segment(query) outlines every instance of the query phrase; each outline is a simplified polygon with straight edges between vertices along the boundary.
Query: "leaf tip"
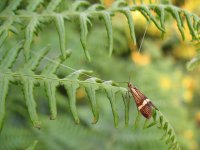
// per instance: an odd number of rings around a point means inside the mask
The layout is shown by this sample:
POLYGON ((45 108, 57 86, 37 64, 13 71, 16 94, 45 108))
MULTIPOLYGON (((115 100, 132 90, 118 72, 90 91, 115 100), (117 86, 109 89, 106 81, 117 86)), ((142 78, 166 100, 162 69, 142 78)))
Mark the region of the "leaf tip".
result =
POLYGON ((35 121, 33 124, 34 127, 38 129, 41 129, 41 122, 39 121, 35 121))

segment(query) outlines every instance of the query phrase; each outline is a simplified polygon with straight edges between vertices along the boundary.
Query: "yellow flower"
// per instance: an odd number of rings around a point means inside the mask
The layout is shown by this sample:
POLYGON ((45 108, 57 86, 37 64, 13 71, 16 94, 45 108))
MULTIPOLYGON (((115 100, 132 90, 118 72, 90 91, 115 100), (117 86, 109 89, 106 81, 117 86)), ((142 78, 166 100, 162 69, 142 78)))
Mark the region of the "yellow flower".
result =
POLYGON ((186 130, 185 132, 184 130, 183 136, 188 139, 191 140, 194 136, 194 132, 191 130, 186 130))
POLYGON ((104 0, 104 4, 106 7, 110 7, 114 1, 115 0, 104 0))
POLYGON ((186 93, 185 91, 183 97, 185 102, 190 103, 192 100, 193 96, 193 92, 190 90, 186 90, 186 93))
POLYGON ((174 48, 173 53, 177 58, 181 58, 188 59, 192 58, 197 55, 196 49, 194 45, 189 45, 185 43, 182 43, 178 45, 174 48))
POLYGON ((189 76, 187 76, 183 78, 182 85, 186 88, 192 91, 194 90, 195 86, 195 82, 193 78, 189 76))
POLYGON ((160 78, 160 84, 161 88, 165 90, 169 90, 171 88, 172 84, 172 82, 170 78, 166 76, 164 76, 160 78))
POLYGON ((85 97, 86 93, 85 95, 84 89, 80 88, 79 90, 78 88, 76 95, 77 99, 81 99, 85 97))
POLYGON ((137 64, 142 65, 148 65, 149 64, 151 60, 150 55, 146 54, 141 54, 138 52, 132 52, 131 57, 133 61, 137 64))
POLYGON ((193 78, 189 76, 185 76, 182 81, 182 84, 186 91, 184 93, 183 97, 185 102, 190 103, 192 101, 194 88, 195 88, 195 82, 193 78))
POLYGON ((195 120, 198 122, 200 122, 200 111, 198 111, 195 116, 195 120))
POLYGON ((191 1, 187 0, 187 1, 183 7, 183 8, 189 10, 187 11, 192 11, 196 9, 198 12, 199 4, 200 6, 200 1, 196 0, 198 1, 191 1))

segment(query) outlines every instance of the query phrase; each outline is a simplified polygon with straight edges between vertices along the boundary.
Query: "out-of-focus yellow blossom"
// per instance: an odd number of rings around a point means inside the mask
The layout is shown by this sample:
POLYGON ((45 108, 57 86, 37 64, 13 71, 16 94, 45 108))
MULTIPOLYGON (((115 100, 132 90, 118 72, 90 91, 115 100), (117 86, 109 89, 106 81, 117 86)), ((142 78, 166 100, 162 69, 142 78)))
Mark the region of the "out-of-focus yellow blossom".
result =
POLYGON ((192 150, 197 150, 198 148, 198 143, 197 142, 193 140, 194 141, 191 141, 192 146, 191 149, 192 150))
POLYGON ((184 3, 186 4, 182 7, 185 9, 186 9, 191 12, 192 11, 198 9, 199 9, 200 1, 196 0, 196 1, 187 0, 188 1, 184 3))
POLYGON ((195 87, 195 83, 194 79, 189 76, 185 76, 182 81, 182 84, 185 89, 185 91, 183 95, 183 97, 185 101, 186 102, 190 103, 192 101, 193 97, 193 92, 195 87))
POLYGON ((187 130, 185 131, 184 131, 183 135, 186 139, 191 140, 192 140, 194 136, 194 132, 191 130, 187 130))
POLYGON ((138 52, 132 52, 131 57, 133 61, 137 64, 141 65, 145 66, 143 65, 147 65, 151 62, 151 58, 150 55, 146 54, 141 54, 138 52))
POLYGON ((103 1, 105 6, 108 7, 110 7, 114 1, 115 0, 105 0, 103 1))
POLYGON ((154 23, 151 23, 148 27, 148 34, 154 37, 160 37, 161 39, 161 31, 156 27, 154 23))
POLYGON ((85 89, 80 88, 79 90, 78 88, 76 95, 77 99, 81 99, 85 97, 86 95, 85 91, 83 90, 85 89))
POLYGON ((167 76, 162 76, 159 81, 160 85, 163 90, 169 90, 171 88, 172 84, 172 83, 171 79, 167 76))
POLYGON ((183 95, 184 101, 188 103, 192 102, 193 94, 193 92, 189 90, 186 90, 183 95))
POLYGON ((132 15, 134 22, 135 26, 140 26, 141 28, 139 29, 144 29, 145 31, 145 26, 147 22, 144 16, 138 11, 134 11, 133 10, 132 15))
POLYGON ((200 111, 198 111, 195 116, 195 120, 200 123, 200 111))
POLYGON ((178 58, 182 58, 189 59, 195 57, 197 53, 196 50, 195 46, 193 45, 188 45, 185 43, 181 43, 181 44, 176 46, 173 52, 174 55, 178 58))
POLYGON ((187 77, 184 77, 182 83, 184 87, 190 90, 194 90, 195 86, 195 82, 193 78, 189 76, 185 76, 187 77))

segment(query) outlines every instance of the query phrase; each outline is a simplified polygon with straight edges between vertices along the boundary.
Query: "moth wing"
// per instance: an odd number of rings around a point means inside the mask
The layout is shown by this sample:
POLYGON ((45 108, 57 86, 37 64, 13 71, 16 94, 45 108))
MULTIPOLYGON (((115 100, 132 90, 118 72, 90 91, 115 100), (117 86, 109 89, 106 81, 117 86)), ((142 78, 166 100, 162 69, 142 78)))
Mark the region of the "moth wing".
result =
POLYGON ((150 119, 152 115, 152 109, 150 105, 148 104, 147 104, 141 108, 140 111, 145 118, 150 119))
POLYGON ((141 100, 145 100, 147 98, 139 89, 135 88, 135 89, 137 93, 137 94, 141 100))

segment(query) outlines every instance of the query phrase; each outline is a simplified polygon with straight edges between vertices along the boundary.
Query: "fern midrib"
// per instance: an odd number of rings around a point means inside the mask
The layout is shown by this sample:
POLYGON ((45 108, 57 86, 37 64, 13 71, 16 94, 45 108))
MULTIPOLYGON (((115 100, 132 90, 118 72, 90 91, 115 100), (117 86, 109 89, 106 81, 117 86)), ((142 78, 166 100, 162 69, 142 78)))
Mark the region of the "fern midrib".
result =
MULTIPOLYGON (((89 84, 93 84, 101 86, 103 84, 103 80, 101 83, 96 82, 92 82, 86 81, 76 80, 64 78, 60 79, 62 78, 52 78, 47 76, 41 75, 31 75, 19 73, 2 72, 0 72, 0 73, 0 74, 7 75, 9 75, 13 77, 32 77, 32 78, 44 81, 48 79, 49 80, 53 80, 58 82, 62 82, 61 83, 65 81, 76 82, 80 83, 81 84, 87 83, 89 84)), ((124 90, 127 90, 128 91, 125 87, 124 90)), ((118 88, 122 88, 124 87, 120 87, 118 88)), ((117 87, 119 86, 114 86, 117 87)))
MULTIPOLYGON (((134 11, 138 10, 146 6, 150 9, 158 8, 161 7, 165 9, 170 8, 172 8, 178 11, 184 12, 184 11, 188 12, 187 11, 186 9, 181 9, 178 7, 170 5, 158 4, 160 5, 154 4, 144 4, 140 5, 128 6, 123 7, 111 8, 100 10, 90 11, 92 10, 87 10, 83 12, 71 11, 66 11, 59 13, 53 12, 47 12, 48 14, 40 14, 39 13, 32 15, 29 14, 25 15, 18 14, 12 15, 5 15, 0 14, 0 18, 6 18, 4 19, 11 18, 17 18, 15 17, 21 18, 25 18, 42 17, 54 17, 58 15, 56 14, 63 15, 64 18, 66 14, 68 16, 78 16, 82 13, 86 13, 92 15, 97 15, 102 14, 102 12, 106 10, 106 11, 115 12, 119 12, 123 10, 130 9, 128 10, 134 11), (48 13, 52 13, 53 14, 50 14, 48 13)), ((196 15, 197 14, 191 13, 189 14, 194 15, 196 15)))

